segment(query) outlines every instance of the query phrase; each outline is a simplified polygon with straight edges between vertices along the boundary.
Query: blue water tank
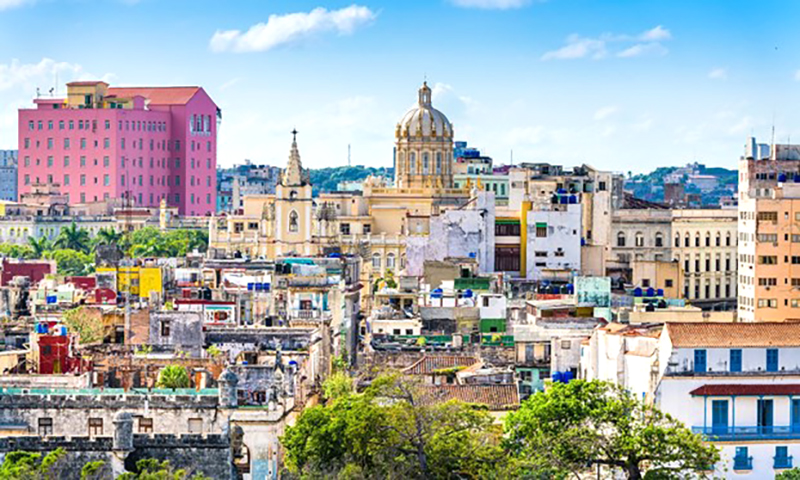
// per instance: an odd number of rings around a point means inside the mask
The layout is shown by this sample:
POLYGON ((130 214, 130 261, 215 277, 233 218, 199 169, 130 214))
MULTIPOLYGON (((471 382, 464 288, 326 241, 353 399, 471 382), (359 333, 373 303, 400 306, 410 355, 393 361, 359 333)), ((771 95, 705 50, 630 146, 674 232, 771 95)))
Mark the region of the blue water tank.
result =
POLYGON ((562 382, 562 376, 561 372, 553 372, 551 376, 553 382, 562 382))
POLYGON ((60 336, 67 336, 67 327, 62 325, 57 328, 57 335, 60 336))
POLYGON ((464 292, 463 297, 466 298, 472 298, 473 296, 473 291, 470 289, 468 289, 464 292))
POLYGON ((778 175, 778 182, 785 183, 787 180, 787 175, 783 173, 782 173, 778 175))
POLYGON ((562 379, 564 383, 569 383, 574 377, 573 378, 573 373, 570 371, 564 371, 562 375, 562 379))
POLYGON ((248 283, 247 286, 247 290, 249 291, 253 291, 254 289, 254 283, 248 283))
POLYGON ((793 177, 793 181, 796 183, 800 183, 800 173, 795 173, 793 177))
POLYGON ((655 290, 651 287, 647 289, 646 294, 647 297, 651 297, 655 296, 655 290))
POLYGON ((443 294, 443 290, 440 288, 436 288, 438 289, 434 289, 431 293, 431 297, 434 298, 442 298, 443 294))
POLYGON ((569 196, 569 204, 577 204, 577 197, 576 195, 573 195, 569 196))
POLYGON ((662 297, 664 296, 664 290, 662 289, 658 289, 657 292, 657 296, 662 297))
POLYGON ((47 334, 48 330, 48 328, 47 324, 43 323, 38 323, 35 328, 37 334, 47 334))
POLYGON ((642 290, 640 287, 636 287, 633 291, 634 298, 635 297, 641 297, 642 295, 642 290))
POLYGON ((559 203, 562 204, 567 204, 568 202, 568 197, 565 195, 563 195, 559 197, 559 203))

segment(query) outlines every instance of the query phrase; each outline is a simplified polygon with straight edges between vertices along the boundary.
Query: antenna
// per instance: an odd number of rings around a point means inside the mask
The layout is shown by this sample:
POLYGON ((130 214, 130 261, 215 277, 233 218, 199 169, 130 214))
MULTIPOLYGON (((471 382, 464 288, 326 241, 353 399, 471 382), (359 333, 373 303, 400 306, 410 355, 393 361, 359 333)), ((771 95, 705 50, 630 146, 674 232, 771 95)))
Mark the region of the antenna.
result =
POLYGON ((347 162, 349 168, 351 165, 351 146, 352 145, 348 144, 348 147, 347 162))
POLYGON ((512 148, 510 151, 510 161, 512 167, 514 165, 513 150, 512 148))

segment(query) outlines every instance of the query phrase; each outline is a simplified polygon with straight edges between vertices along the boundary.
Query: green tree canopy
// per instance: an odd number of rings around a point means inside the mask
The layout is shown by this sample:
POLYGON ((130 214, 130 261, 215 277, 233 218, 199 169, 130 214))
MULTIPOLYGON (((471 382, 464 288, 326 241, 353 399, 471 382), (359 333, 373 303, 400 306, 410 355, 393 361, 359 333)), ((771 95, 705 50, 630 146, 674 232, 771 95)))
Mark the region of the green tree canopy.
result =
POLYGON ((63 463, 62 461, 66 454, 65 450, 59 448, 43 456, 42 454, 22 451, 16 451, 6 454, 3 462, 0 466, 0 480, 55 480, 62 478, 62 474, 67 473, 62 471, 63 463))
POLYGON ((47 238, 43 236, 38 238, 32 236, 28 238, 29 245, 32 251, 32 258, 40 259, 45 257, 46 254, 53 248, 53 244, 47 238))
POLYGON ((288 428, 282 439, 286 452, 286 464, 293 473, 305 476, 333 476, 359 478, 404 478, 415 479, 472 478, 496 472, 502 463, 503 453, 499 445, 500 430, 492 425, 492 419, 485 409, 455 401, 435 404, 428 401, 423 387, 396 375, 385 375, 378 378, 362 393, 341 393, 327 404, 304 410, 294 426, 288 428))
POLYGON ((84 307, 79 307, 65 311, 62 316, 62 320, 69 330, 78 334, 82 344, 89 344, 102 342, 103 338, 103 326, 99 318, 90 316, 84 307))
POLYGON ((791 469, 785 470, 781 472, 775 476, 775 480, 800 480, 800 468, 796 467, 791 469))
POLYGON ((621 388, 605 382, 576 380, 567 384, 555 383, 546 392, 535 394, 524 403, 519 410, 510 414, 506 420, 506 446, 517 461, 524 466, 539 470, 551 469, 564 475, 569 473, 577 475, 596 465, 620 469, 631 479, 652 478, 695 478, 721 459, 717 448, 704 443, 699 435, 694 434, 680 422, 656 408, 642 403, 621 388))
POLYGON ((88 230, 78 227, 74 221, 72 224, 61 229, 57 238, 56 238, 54 246, 63 249, 68 249, 88 253, 90 246, 90 236, 88 230))
POLYGON ((187 372, 185 368, 179 365, 169 365, 160 370, 157 385, 160 388, 168 388, 172 389, 183 388, 188 388, 190 385, 190 380, 187 372))
POLYGON ((211 480, 201 473, 196 473, 190 477, 186 470, 173 468, 168 460, 160 461, 153 459, 143 459, 136 462, 136 472, 127 472, 117 477, 117 480, 211 480))
POLYGON ((56 249, 46 255, 56 261, 57 271, 60 275, 75 276, 87 275, 94 272, 94 258, 90 255, 82 251, 70 249, 56 249))

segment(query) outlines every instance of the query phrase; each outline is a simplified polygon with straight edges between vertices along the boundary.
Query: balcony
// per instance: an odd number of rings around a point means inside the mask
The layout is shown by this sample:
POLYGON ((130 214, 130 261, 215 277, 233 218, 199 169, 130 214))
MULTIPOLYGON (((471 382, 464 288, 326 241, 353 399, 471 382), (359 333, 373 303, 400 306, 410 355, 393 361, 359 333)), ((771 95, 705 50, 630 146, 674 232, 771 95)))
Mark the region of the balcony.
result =
POLYGON ((774 456, 774 469, 789 469, 793 468, 793 456, 774 456))
POLYGON ((743 456, 734 457, 733 469, 734 471, 741 470, 752 470, 752 456, 745 457, 743 456))
POLYGON ((692 427, 693 433, 702 434, 708 441, 750 441, 773 440, 793 440, 800 439, 800 426, 754 426, 716 427, 709 426, 705 427, 692 427))

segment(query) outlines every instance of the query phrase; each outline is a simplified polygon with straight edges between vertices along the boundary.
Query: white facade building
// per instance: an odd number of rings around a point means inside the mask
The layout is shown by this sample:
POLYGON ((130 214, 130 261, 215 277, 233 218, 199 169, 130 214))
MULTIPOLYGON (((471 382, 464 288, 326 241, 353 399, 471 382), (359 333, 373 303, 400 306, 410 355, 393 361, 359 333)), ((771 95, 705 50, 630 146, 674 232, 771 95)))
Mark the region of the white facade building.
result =
POLYGON ((715 466, 715 476, 758 479, 771 478, 779 471, 794 466, 793 457, 800 459, 800 342, 800 323, 667 323, 660 337, 658 365, 663 373, 656 395, 656 401, 661 410, 671 415, 721 449, 721 462, 715 466))
POLYGON ((538 280, 548 279, 550 274, 556 274, 563 272, 579 271, 581 267, 581 203, 564 205, 553 205, 551 210, 535 211, 527 212, 527 253, 526 264, 527 278, 538 280))

